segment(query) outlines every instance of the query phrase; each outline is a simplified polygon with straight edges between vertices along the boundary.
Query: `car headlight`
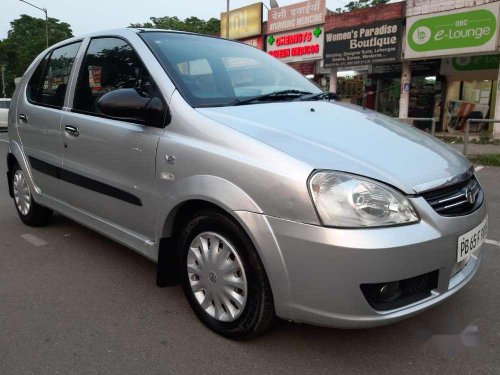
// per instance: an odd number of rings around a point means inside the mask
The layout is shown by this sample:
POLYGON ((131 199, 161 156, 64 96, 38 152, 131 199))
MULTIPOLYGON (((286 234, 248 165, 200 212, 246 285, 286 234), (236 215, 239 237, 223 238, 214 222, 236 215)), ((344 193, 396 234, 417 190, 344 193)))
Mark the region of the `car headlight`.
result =
POLYGON ((344 227, 352 228, 397 225, 418 222, 419 218, 414 208, 407 198, 390 187, 375 181, 347 173, 331 171, 318 171, 310 178, 309 187, 312 198, 321 221, 325 226, 344 227))

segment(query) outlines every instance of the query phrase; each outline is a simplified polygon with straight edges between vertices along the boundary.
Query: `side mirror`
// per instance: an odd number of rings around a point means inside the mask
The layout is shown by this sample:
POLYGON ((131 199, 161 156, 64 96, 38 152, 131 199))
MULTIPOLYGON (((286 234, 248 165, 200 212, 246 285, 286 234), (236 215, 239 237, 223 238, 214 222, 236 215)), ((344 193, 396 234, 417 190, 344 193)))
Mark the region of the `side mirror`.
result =
POLYGON ((128 88, 111 91, 105 94, 99 99, 97 104, 100 111, 105 115, 114 118, 127 121, 145 124, 145 125, 163 128, 168 114, 167 107, 161 99, 157 97, 150 98, 146 98, 140 95, 135 89, 128 88))

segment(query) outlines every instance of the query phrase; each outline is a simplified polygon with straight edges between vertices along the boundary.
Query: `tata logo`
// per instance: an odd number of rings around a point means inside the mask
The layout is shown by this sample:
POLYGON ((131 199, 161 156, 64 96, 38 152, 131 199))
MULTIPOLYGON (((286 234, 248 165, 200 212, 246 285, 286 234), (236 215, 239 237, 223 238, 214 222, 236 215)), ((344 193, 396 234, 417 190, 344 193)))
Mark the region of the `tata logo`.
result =
POLYGON ((465 196, 468 202, 472 205, 474 204, 476 200, 476 196, 475 195, 471 189, 467 188, 465 191, 465 196))

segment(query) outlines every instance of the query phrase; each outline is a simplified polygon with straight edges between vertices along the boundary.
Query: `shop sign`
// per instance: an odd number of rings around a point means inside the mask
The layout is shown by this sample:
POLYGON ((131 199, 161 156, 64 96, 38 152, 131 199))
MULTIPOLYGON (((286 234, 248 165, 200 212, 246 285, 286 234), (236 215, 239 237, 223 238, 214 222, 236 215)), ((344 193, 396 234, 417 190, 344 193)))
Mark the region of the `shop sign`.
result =
POLYGON ((282 7, 271 9, 268 11, 267 34, 277 33, 289 30, 298 29, 321 24, 324 24, 326 12, 326 0, 310 0, 282 7))
POLYGON ((264 46, 263 36, 260 36, 259 37, 249 38, 241 40, 239 41, 241 42, 254 47, 260 50, 263 50, 264 46))
POLYGON ((479 71, 497 71, 499 67, 500 59, 500 55, 496 54, 497 55, 470 56, 458 57, 443 59, 441 74, 446 75, 454 75, 459 74, 464 72, 479 71))
POLYGON ((370 64, 382 63, 399 61, 401 57, 402 27, 402 20, 393 20, 389 21, 382 21, 359 26, 329 30, 325 35, 324 63, 324 67, 344 66, 370 64))
POLYGON ((496 51, 498 35, 498 17, 500 4, 496 2, 473 8, 467 11, 459 10, 446 12, 438 16, 417 16, 408 18, 407 25, 407 47, 405 53, 405 58, 435 57, 461 54, 496 51))
POLYGON ((267 53, 286 63, 293 62, 313 61, 322 59, 323 53, 324 40, 323 35, 323 27, 316 26, 318 27, 308 28, 291 32, 267 35, 267 53))
MULTIPOLYGON (((241 39, 262 34, 262 18, 263 12, 262 3, 257 3, 229 11, 229 39, 241 39)), ((227 12, 221 13, 220 32, 221 37, 226 37, 227 31, 226 25, 227 17, 227 12)))

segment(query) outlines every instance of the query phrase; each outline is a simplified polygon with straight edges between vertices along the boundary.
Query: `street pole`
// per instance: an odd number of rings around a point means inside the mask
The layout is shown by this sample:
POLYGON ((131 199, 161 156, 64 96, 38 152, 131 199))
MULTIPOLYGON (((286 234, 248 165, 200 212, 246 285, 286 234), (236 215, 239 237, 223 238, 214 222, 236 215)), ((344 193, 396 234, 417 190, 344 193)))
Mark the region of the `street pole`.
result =
POLYGON ((45 22, 46 40, 46 48, 50 47, 49 46, 49 39, 48 20, 48 13, 47 8, 43 8, 35 5, 25 0, 18 0, 29 5, 44 12, 45 16, 45 22))
POLYGON ((49 38, 48 21, 48 13, 46 8, 43 8, 43 10, 45 14, 45 18, 46 22, 45 22, 46 40, 46 48, 50 47, 49 46, 49 38))
POLYGON ((230 6, 230 0, 227 0, 227 4, 226 19, 226 38, 229 39, 229 24, 230 16, 229 18, 230 6))

